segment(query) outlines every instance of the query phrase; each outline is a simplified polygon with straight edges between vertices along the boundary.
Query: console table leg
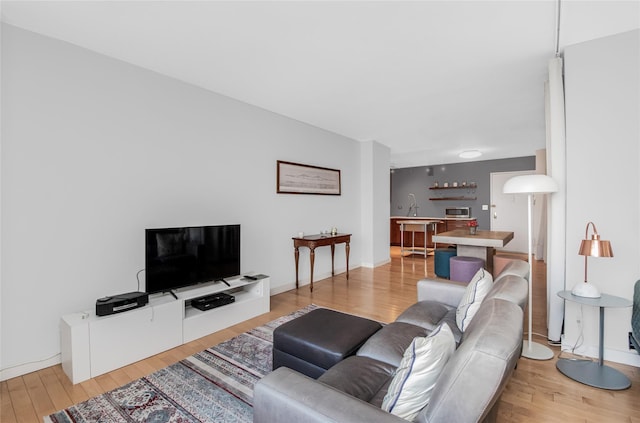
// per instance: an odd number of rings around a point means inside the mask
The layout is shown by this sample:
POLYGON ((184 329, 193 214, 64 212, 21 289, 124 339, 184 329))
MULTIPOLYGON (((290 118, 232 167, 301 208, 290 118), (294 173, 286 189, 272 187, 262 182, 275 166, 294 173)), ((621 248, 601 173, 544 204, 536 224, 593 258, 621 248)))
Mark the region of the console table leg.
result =
POLYGON ((332 275, 333 277, 335 273, 334 270, 334 258, 335 248, 335 244, 331 244, 330 246, 331 250, 331 254, 332 270, 332 275))
POLYGON ((349 242, 346 242, 345 250, 346 256, 346 275, 347 281, 349 278, 349 260, 350 246, 349 242))
POLYGON ((299 277, 298 273, 299 257, 299 248, 297 247, 295 247, 294 251, 295 263, 296 283, 296 289, 298 289, 299 282, 298 281, 299 277))
POLYGON ((314 267, 315 253, 314 248, 311 248, 310 251, 310 265, 311 269, 310 276, 310 291, 313 292, 313 279, 314 267))

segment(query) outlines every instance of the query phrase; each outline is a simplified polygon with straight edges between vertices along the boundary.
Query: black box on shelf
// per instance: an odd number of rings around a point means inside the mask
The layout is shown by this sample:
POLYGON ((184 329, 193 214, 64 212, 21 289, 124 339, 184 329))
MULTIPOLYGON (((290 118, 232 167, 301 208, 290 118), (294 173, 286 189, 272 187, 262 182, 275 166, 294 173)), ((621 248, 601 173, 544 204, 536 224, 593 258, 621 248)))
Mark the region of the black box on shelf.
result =
POLYGON ((137 308, 142 307, 148 304, 149 298, 148 294, 145 292, 130 292, 101 298, 96 301, 96 316, 104 316, 122 312, 137 308))
POLYGON ((197 309, 204 311, 232 303, 235 301, 235 297, 226 293, 220 292, 191 300, 191 306, 197 309))

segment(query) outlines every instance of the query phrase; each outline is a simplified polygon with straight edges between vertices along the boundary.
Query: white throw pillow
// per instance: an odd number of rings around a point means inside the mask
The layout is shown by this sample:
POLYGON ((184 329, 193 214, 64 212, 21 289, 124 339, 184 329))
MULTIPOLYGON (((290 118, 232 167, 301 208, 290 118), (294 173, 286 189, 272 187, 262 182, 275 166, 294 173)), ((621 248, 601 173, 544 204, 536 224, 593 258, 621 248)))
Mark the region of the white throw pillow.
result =
POLYGON ((491 289, 493 282, 493 276, 482 268, 477 271, 477 272, 467 286, 465 293, 456 311, 456 323, 460 331, 464 332, 480 307, 483 300, 491 289))
POLYGON ((425 406, 429 403, 434 387, 439 376, 456 347, 454 336, 449 326, 444 322, 426 337, 416 337, 405 351, 403 358, 396 372, 382 403, 381 409, 405 419, 412 421, 425 406))

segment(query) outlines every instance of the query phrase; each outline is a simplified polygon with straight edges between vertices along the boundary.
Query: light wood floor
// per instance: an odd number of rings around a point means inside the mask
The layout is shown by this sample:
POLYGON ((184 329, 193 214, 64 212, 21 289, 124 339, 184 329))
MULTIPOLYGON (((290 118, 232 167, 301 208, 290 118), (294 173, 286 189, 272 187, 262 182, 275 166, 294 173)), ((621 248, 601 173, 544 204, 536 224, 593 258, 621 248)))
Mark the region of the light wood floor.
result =
MULTIPOLYGON (((426 260, 419 256, 401 258, 397 249, 392 248, 392 262, 374 269, 359 268, 351 270, 349 282, 343 274, 315 283, 313 295, 306 286, 271 297, 271 312, 225 330, 82 383, 73 386, 58 365, 0 383, 0 419, 1 423, 24 422, 42 422, 43 416, 117 387, 148 374, 231 337, 312 303, 386 322, 392 321, 407 307, 416 301, 416 281, 426 276, 433 276, 433 257, 426 260)), ((622 391, 609 391, 592 388, 569 379, 558 372, 555 367, 556 358, 548 361, 538 361, 522 358, 500 401, 499 422, 640 422, 640 368, 608 363, 631 378, 632 388, 622 391)), ((536 262, 534 266, 534 332, 546 333, 543 313, 546 308, 545 302, 544 265, 536 262)), ((535 336, 538 342, 545 343, 546 339, 535 336)), ((560 348, 553 347, 557 357, 560 348)))

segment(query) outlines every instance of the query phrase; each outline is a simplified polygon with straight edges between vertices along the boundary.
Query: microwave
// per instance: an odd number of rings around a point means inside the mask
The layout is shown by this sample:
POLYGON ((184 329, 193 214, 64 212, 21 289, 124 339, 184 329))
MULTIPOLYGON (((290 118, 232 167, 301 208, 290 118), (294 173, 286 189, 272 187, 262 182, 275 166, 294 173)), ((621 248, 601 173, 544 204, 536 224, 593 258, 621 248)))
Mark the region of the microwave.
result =
POLYGON ((471 208, 469 207, 452 207, 450 208, 446 208, 445 211, 445 217, 448 218, 470 218, 471 216, 471 208))

